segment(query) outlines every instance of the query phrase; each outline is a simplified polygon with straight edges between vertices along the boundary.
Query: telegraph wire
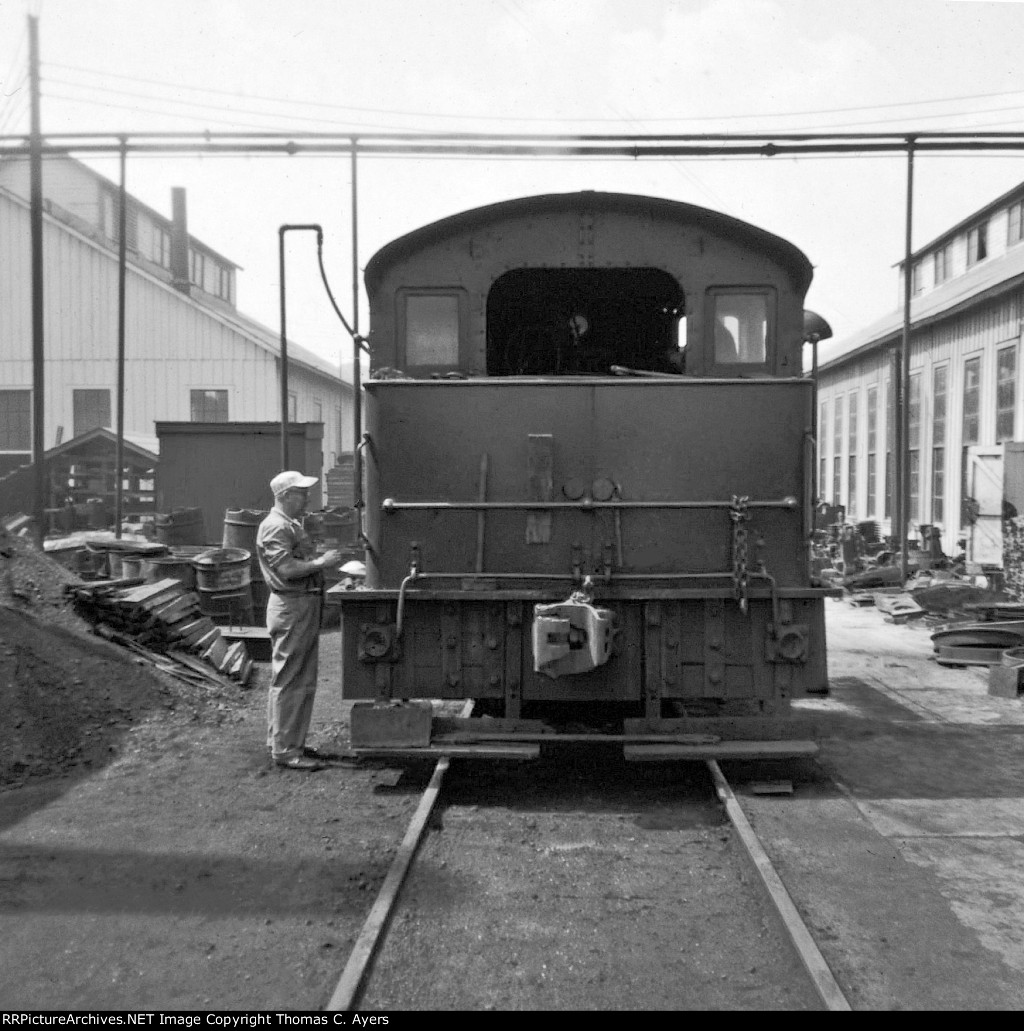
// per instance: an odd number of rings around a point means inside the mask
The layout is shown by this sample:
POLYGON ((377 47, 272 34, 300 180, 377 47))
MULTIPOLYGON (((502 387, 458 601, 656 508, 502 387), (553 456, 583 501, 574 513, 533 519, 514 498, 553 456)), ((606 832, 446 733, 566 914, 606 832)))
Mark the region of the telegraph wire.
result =
MULTIPOLYGON (((399 115, 405 117, 440 118, 464 120, 486 120, 498 122, 554 123, 621 123, 629 118, 575 117, 539 117, 457 114, 350 106, 252 94, 132 76, 76 66, 45 62, 42 67, 85 74, 174 89, 296 106, 379 115, 399 115)), ((1010 96, 1021 96, 1024 106, 1024 90, 1012 90, 911 101, 897 101, 879 104, 785 112, 758 112, 747 114, 693 116, 684 118, 672 117, 655 117, 643 119, 647 123, 714 122, 759 119, 768 117, 789 118, 887 110, 892 108, 951 103, 964 103, 1010 96)), ((876 119, 865 119, 855 124, 869 124, 876 119)), ((906 117, 942 117, 934 115, 911 115, 906 117)), ((94 88, 85 83, 74 83, 85 88, 94 88)))
MULTIPOLYGON (((201 122, 201 128, 205 128, 210 123, 234 128, 280 132, 286 133, 295 128, 288 124, 277 126, 216 117, 204 117, 199 114, 161 110, 130 103, 120 104, 114 102, 71 95, 43 88, 42 94, 45 99, 57 99, 79 104, 106 109, 128 110, 136 113, 156 115, 165 118, 176 118, 193 122, 201 122)), ((399 131, 415 132, 417 127, 399 127, 384 125, 362 124, 352 128, 340 129, 333 125, 330 130, 341 135, 358 135, 358 130, 399 131)), ((288 119, 288 115, 277 115, 267 114, 267 119, 288 119)))
MULTIPOLYGON (((216 111, 276 119, 285 119, 289 122, 306 122, 315 124, 337 126, 329 119, 279 112, 262 111, 255 109, 237 108, 221 105, 206 104, 195 101, 164 97, 107 87, 77 83, 66 79, 47 77, 43 82, 74 88, 78 88, 112 95, 123 98, 136 98, 162 104, 168 104, 207 111, 216 111)), ((138 109, 149 113, 183 117, 198 117, 185 112, 165 111, 138 106, 138 109)), ((397 127, 362 124, 360 128, 389 130, 397 127)), ((83 98, 82 103, 106 103, 96 100, 90 101, 83 98)), ((403 127, 403 132, 416 130, 403 127)), ((60 96, 64 99, 69 99, 66 94, 60 96)))

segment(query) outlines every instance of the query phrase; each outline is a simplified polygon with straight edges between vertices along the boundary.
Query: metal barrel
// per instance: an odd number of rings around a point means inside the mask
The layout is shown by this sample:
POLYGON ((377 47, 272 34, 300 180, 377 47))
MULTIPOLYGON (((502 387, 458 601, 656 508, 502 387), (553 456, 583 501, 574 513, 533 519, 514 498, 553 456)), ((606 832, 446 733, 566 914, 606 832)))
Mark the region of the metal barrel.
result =
POLYGON ((204 529, 202 508, 180 508, 168 513, 156 513, 154 521, 157 540, 168 545, 204 545, 204 529))

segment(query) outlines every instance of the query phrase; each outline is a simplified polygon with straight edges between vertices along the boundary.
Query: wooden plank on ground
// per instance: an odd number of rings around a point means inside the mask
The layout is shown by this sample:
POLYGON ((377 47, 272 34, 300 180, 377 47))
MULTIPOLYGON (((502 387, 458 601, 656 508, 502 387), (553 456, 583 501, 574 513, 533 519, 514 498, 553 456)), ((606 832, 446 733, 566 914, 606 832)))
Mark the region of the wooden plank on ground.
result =
POLYGON ((818 755, 819 748, 816 742, 796 740, 774 740, 770 741, 722 741, 712 744, 693 745, 681 744, 624 744, 624 756, 627 761, 670 761, 693 760, 764 759, 811 757, 818 755))

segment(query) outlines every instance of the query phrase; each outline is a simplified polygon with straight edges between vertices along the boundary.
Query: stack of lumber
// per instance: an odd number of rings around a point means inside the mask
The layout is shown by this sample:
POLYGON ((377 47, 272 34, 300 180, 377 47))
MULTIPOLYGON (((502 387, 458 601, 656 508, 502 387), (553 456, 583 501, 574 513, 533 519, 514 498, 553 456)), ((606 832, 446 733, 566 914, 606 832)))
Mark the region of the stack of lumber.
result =
POLYGON ((200 599, 177 579, 167 578, 152 583, 120 580, 77 585, 70 589, 77 610, 91 622, 101 636, 131 649, 165 670, 193 682, 199 677, 216 684, 247 684, 253 665, 242 640, 232 644, 225 640, 216 624, 200 611, 200 599))

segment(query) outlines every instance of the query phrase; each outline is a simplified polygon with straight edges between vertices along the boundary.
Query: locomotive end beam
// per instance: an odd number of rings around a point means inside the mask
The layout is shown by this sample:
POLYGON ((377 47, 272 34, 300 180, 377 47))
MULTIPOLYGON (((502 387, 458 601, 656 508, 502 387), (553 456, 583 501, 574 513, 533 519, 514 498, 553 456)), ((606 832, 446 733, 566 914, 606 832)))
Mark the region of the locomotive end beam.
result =
MULTIPOLYGON (((566 510, 573 511, 583 511, 601 509, 626 510, 731 510, 735 503, 730 500, 678 501, 636 501, 620 500, 598 501, 588 498, 577 501, 518 501, 504 502, 471 501, 459 502, 437 501, 405 502, 386 497, 381 504, 381 509, 386 515, 402 511, 517 511, 532 512, 566 510)), ((788 496, 780 499, 752 500, 746 502, 747 509, 773 509, 798 510, 800 505, 796 497, 788 496)))

